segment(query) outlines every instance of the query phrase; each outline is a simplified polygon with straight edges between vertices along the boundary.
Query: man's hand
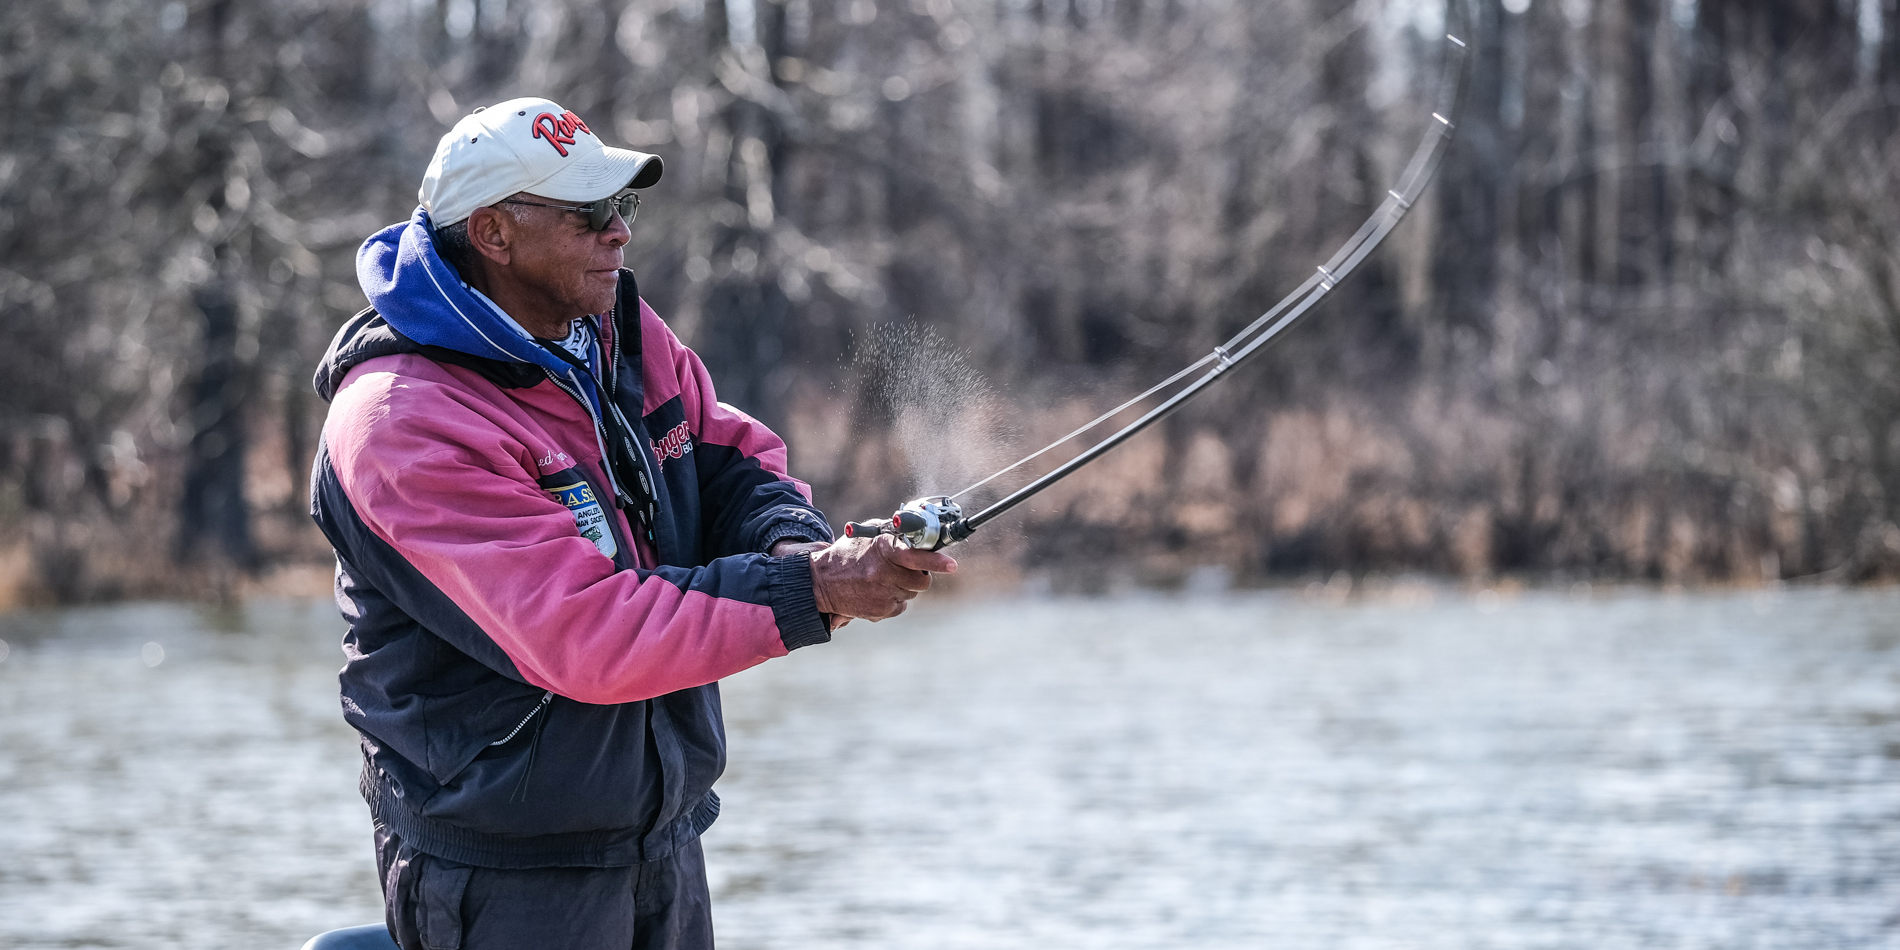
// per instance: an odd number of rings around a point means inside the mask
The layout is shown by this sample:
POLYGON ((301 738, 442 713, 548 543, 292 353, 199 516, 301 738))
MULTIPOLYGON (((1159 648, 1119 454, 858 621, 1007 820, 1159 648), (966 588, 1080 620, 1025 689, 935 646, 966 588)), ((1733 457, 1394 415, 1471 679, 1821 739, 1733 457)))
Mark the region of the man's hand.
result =
POLYGON ((958 567, 954 559, 940 552, 918 551, 898 546, 888 534, 867 538, 845 538, 829 545, 781 542, 772 549, 775 556, 809 551, 814 590, 819 610, 834 617, 834 626, 854 617, 876 621, 898 615, 906 608, 908 601, 931 586, 931 573, 954 573, 958 567))

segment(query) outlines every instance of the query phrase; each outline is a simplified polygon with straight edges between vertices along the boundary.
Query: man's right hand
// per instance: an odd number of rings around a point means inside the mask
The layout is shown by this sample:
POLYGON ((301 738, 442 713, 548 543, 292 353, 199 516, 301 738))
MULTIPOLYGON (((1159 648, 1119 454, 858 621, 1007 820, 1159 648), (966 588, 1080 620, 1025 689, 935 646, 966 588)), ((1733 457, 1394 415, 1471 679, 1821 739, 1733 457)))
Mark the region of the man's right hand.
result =
POLYGON ((834 622, 857 617, 876 621, 901 614, 911 599, 931 586, 931 573, 955 573, 957 562, 947 554, 909 549, 897 545, 890 535, 880 534, 870 538, 845 538, 809 555, 818 610, 834 617, 834 622))

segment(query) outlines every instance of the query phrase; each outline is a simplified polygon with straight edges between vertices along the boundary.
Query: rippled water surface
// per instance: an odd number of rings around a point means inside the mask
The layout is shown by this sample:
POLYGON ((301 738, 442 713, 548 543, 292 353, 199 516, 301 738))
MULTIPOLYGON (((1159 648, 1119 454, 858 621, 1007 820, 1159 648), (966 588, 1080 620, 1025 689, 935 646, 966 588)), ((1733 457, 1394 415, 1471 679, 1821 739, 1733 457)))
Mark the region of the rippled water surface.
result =
MULTIPOLYGON (((724 948, 1079 948, 1900 947, 1900 591, 1707 594, 1530 595, 1497 603, 1441 594, 1432 604, 1319 603, 1286 593, 940 602, 746 673, 726 686, 732 765, 721 786, 726 812, 706 839, 724 948)), ((290 948, 322 929, 379 919, 365 811, 354 790, 356 751, 334 699, 340 625, 328 604, 277 604, 224 613, 155 605, 0 616, 0 947, 290 948)))

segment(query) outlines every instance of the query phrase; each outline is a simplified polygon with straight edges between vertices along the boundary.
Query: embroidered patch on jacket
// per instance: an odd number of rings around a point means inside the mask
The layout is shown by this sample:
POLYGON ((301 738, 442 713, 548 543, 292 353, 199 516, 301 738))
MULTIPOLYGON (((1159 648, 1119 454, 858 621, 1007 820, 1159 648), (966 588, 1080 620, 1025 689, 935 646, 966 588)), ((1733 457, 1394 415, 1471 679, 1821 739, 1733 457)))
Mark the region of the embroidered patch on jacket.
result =
POLYGON ((568 508, 574 518, 580 534, 593 542, 600 553, 611 559, 617 554, 617 545, 603 509, 588 484, 581 482, 572 485, 548 489, 555 499, 568 508))
POLYGON ((687 423, 683 422, 676 426, 662 438, 652 441, 652 448, 657 463, 663 465, 667 458, 678 459, 693 451, 693 445, 687 423))

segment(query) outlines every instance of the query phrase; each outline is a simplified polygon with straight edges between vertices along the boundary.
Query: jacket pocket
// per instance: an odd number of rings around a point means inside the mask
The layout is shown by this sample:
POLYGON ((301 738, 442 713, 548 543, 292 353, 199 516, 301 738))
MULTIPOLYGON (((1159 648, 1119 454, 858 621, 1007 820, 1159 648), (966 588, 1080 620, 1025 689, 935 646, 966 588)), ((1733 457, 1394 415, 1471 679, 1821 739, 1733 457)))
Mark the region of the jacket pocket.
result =
POLYGON ((507 799, 510 803, 526 801, 529 786, 555 694, 551 691, 545 691, 537 704, 517 721, 500 737, 488 743, 467 759, 469 764, 499 760, 499 765, 489 766, 482 777, 469 780, 491 788, 508 775, 512 781, 507 799))
POLYGON ((554 696, 551 690, 545 693, 536 708, 502 739, 491 743, 491 747, 505 746, 526 730, 531 720, 534 724, 525 761, 520 776, 509 798, 510 802, 527 802, 528 785, 534 768, 536 757, 548 716, 547 710, 554 696))
POLYGON ((444 697, 430 701, 427 707, 429 771, 438 784, 446 786, 454 782, 478 759, 513 755, 522 737, 536 732, 536 723, 543 719, 554 694, 547 691, 532 693, 522 690, 504 699, 489 698, 484 702, 475 702, 475 696, 464 694, 452 698, 444 697))

